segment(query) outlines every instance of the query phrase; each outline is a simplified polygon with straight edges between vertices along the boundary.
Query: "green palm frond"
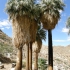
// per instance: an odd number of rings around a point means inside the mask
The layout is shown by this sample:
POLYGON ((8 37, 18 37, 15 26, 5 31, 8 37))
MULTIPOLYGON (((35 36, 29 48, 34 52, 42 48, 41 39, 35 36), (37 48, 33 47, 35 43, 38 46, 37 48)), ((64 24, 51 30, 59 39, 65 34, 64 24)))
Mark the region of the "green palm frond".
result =
POLYGON ((69 16, 66 23, 66 27, 70 29, 70 18, 69 16))
POLYGON ((66 28, 68 28, 69 30, 68 34, 70 34, 70 17, 69 16, 66 22, 66 28))
POLYGON ((63 10, 64 10, 64 6, 65 6, 63 2, 60 0, 41 0, 43 1, 42 4, 44 4, 42 8, 44 8, 43 12, 48 12, 48 14, 49 14, 56 17, 58 16, 59 19, 60 17, 60 12, 58 11, 63 10))
POLYGON ((38 28, 36 38, 36 40, 41 40, 39 41, 46 40, 46 30, 42 28, 41 24, 38 24, 38 28))
POLYGON ((38 6, 34 4, 34 0, 8 0, 7 5, 6 3, 6 8, 5 9, 7 13, 8 13, 10 18, 13 18, 15 16, 16 17, 17 15, 21 15, 19 16, 24 15, 28 15, 29 17, 36 18, 38 15, 39 17, 39 14, 40 10, 38 6))

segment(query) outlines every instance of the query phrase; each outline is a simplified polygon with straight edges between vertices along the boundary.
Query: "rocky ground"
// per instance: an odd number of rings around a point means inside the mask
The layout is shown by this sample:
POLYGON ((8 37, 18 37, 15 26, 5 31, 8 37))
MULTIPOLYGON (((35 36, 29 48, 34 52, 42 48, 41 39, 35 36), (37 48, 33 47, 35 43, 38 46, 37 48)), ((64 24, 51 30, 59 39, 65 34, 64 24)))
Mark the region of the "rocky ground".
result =
MULTIPOLYGON (((4 66, 4 68, 0 69, 1 70, 11 70, 12 64, 10 62, 9 64, 5 63, 3 64, 4 66)), ((21 69, 24 70, 26 69, 21 69)))

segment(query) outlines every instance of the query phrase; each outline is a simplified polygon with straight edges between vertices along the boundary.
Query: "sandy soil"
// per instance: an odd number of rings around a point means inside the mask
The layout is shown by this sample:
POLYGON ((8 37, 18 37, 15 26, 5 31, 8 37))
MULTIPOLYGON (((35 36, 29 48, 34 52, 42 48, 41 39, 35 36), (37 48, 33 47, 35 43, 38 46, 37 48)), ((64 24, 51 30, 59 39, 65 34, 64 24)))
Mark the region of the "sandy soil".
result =
POLYGON ((4 67, 5 68, 1 69, 0 70, 11 70, 11 64, 4 64, 3 63, 4 67))
MULTIPOLYGON (((12 65, 10 64, 4 64, 3 63, 4 67, 5 68, 1 69, 0 70, 11 70, 12 65)), ((21 69, 24 70, 26 69, 21 69)))

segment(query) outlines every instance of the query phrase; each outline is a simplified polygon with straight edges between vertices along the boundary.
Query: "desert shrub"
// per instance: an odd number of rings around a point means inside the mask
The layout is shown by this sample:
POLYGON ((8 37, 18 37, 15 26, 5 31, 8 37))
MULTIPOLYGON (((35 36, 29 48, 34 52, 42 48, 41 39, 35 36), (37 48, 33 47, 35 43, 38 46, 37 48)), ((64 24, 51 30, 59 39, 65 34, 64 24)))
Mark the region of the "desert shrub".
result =
POLYGON ((12 59, 11 60, 12 63, 16 63, 16 60, 12 59))
POLYGON ((0 53, 4 53, 3 54, 7 52, 7 53, 11 53, 13 50, 12 46, 8 45, 9 44, 0 43, 0 53))
POLYGON ((39 58, 38 61, 38 69, 41 70, 46 70, 47 68, 46 60, 41 58, 39 58))
POLYGON ((25 68, 26 67, 26 63, 25 59, 22 63, 22 67, 25 68))

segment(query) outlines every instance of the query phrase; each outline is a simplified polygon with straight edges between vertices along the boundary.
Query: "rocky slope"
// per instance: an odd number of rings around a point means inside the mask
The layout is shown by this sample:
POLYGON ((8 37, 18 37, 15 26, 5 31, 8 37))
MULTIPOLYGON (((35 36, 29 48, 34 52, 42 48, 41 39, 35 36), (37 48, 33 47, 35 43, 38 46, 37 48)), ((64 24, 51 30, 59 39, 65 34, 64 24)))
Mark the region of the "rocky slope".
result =
POLYGON ((8 53, 12 53, 13 52, 13 48, 11 38, 7 36, 9 35, 6 35, 1 29, 0 32, 0 62, 1 62, 5 63, 3 62, 7 63, 11 61, 10 59, 6 57, 8 53))
MULTIPOLYGON (((67 46, 65 47, 64 46, 55 46, 53 47, 53 64, 54 64, 54 66, 56 69, 53 70, 70 70, 70 45, 67 46), (57 69, 58 68, 58 69, 57 69)), ((48 63, 48 47, 47 46, 42 46, 40 53, 39 53, 39 56, 40 58, 45 58, 47 60, 47 63, 48 63)))
POLYGON ((11 38, 7 35, 1 30, 0 31, 0 43, 5 43, 9 45, 11 44, 11 38))
POLYGON ((0 31, 0 53, 5 54, 3 53, 8 53, 12 52, 13 48, 12 46, 12 42, 10 37, 7 36, 9 35, 6 35, 1 29, 0 31))

